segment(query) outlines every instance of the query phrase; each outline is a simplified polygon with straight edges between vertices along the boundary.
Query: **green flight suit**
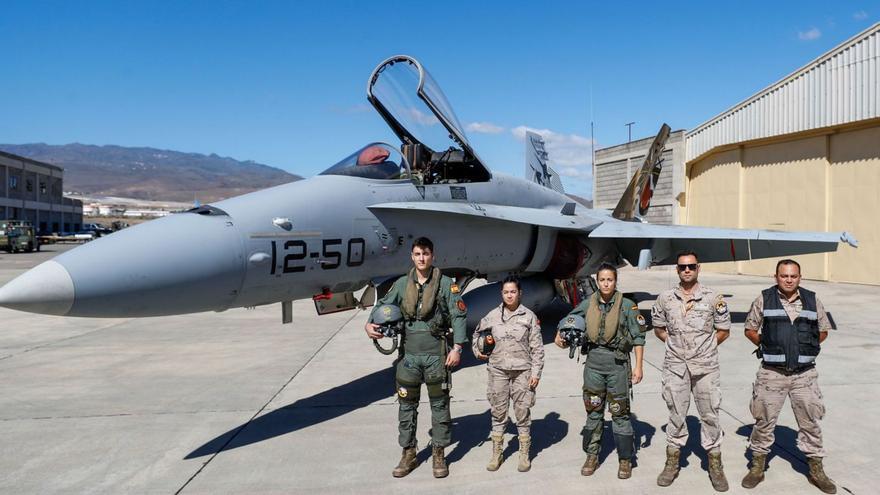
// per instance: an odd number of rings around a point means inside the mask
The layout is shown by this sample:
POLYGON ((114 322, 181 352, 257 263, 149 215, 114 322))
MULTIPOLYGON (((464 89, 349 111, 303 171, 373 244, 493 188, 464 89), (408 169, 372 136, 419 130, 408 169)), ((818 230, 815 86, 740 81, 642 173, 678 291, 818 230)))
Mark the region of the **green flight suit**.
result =
MULTIPOLYGON (((631 373, 629 357, 629 351, 632 346, 643 346, 645 342, 644 321, 640 316, 637 305, 627 298, 623 298, 620 308, 620 316, 618 320, 618 330, 609 342, 589 342, 589 337, 583 349, 587 352, 583 376, 583 398, 588 417, 582 432, 583 437, 583 448, 586 453, 598 455, 601 445, 605 405, 607 403, 612 416, 612 428, 620 459, 631 459, 633 455, 633 429, 630 417, 630 402, 629 397, 631 373)), ((604 325, 604 317, 614 305, 618 297, 624 297, 617 291, 608 303, 599 302, 599 309, 603 316, 601 325, 604 325)), ((587 318, 590 297, 579 304, 570 314, 587 318)))
MULTIPOLYGON (((416 447, 416 432, 419 402, 422 383, 426 384, 431 411, 432 423, 431 436, 433 446, 446 447, 451 443, 451 418, 449 397, 451 384, 445 364, 447 349, 446 337, 440 338, 433 335, 429 324, 433 317, 442 316, 444 334, 450 326, 453 331, 453 342, 464 346, 468 341, 466 334, 466 307, 461 299, 459 290, 450 277, 442 275, 433 312, 420 319, 406 320, 403 339, 403 356, 399 359, 396 369, 396 383, 399 402, 399 443, 402 448, 416 447), (442 315, 436 315, 436 311, 443 311, 442 315)), ((409 276, 405 275, 397 280, 389 291, 376 305, 390 304, 402 306, 409 276)), ((418 284, 418 314, 423 300, 423 289, 431 284, 434 271, 424 284, 418 284)))

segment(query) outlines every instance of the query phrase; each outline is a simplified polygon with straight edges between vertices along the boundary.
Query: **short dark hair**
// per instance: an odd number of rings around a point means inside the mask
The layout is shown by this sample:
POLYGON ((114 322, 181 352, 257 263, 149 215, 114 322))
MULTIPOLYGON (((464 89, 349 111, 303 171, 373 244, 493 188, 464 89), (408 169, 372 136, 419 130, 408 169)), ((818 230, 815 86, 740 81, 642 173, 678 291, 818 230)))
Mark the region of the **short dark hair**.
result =
POLYGON ((793 265, 797 266, 799 274, 801 273, 801 268, 799 264, 799 263, 792 259, 781 259, 777 264, 775 273, 778 275, 780 266, 785 265, 793 265))
POLYGON ((431 240, 426 237, 417 237, 413 242, 412 246, 411 251, 418 247, 423 249, 427 248, 432 254, 434 250, 434 246, 431 240))
POLYGON ((503 280, 502 285, 502 289, 505 284, 511 283, 515 284, 518 290, 521 290, 521 285, 520 280, 517 276, 513 275, 509 275, 503 280))
POLYGON ((682 257, 687 256, 693 256, 697 261, 698 264, 699 262, 699 258, 696 252, 691 249, 684 249, 686 250, 679 251, 676 257, 676 261, 682 257))
POLYGON ((618 275, 617 268, 609 262, 602 262, 596 271, 596 275, 598 279, 598 274, 602 271, 611 271, 614 275, 615 281, 618 280, 618 275))

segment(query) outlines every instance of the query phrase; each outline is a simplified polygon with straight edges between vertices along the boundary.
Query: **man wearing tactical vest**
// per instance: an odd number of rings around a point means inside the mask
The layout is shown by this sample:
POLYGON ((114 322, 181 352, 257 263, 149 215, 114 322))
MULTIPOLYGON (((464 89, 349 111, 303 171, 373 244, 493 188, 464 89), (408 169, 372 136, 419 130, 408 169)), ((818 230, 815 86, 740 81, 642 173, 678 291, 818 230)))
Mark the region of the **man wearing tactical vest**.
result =
POLYGON ((720 293, 698 283, 699 265, 697 255, 692 250, 678 253, 676 267, 680 282, 678 286, 660 293, 652 309, 652 322, 656 336, 666 345, 662 374, 662 394, 669 411, 667 430, 666 464, 657 479, 658 486, 670 486, 680 471, 680 453, 688 438, 686 419, 692 395, 701 420, 701 444, 709 459, 709 477, 715 491, 727 491, 729 487, 723 468, 720 448, 723 437, 719 415, 721 404, 720 369, 718 359, 718 346, 728 338, 731 324, 728 307, 720 293))
MULTIPOLYGON (((585 342, 580 352, 586 355, 583 379, 583 398, 588 417, 582 432, 584 450, 588 455, 581 471, 582 476, 591 476, 599 466, 598 457, 601 445, 605 406, 607 402, 612 418, 612 428, 619 458, 618 479, 631 478, 634 449, 634 433, 630 417, 630 386, 641 381, 643 374, 643 355, 645 320, 639 313, 637 305, 616 290, 617 270, 613 265, 603 263, 598 269, 596 277, 599 290, 578 305, 568 316, 581 316, 586 322, 585 342), (630 351, 635 353, 635 366, 631 368, 630 351)), ((568 346, 558 331, 554 342, 562 349, 568 346)))
MULTIPOLYGON (((401 358, 396 365, 396 381, 399 406, 399 443, 403 449, 401 460, 392 473, 394 477, 406 477, 416 466, 416 433, 418 410, 422 382, 426 385, 431 410, 432 426, 433 476, 440 478, 449 475, 443 449, 451 443, 451 419, 449 398, 451 381, 451 369, 459 364, 463 344, 467 343, 466 328, 466 307, 461 298, 460 289, 451 278, 442 275, 439 269, 433 266, 433 244, 428 238, 420 237, 413 242, 411 256, 414 266, 407 275, 399 278, 377 305, 388 304, 399 306, 405 318, 401 358), (448 331, 451 326, 454 346, 448 348, 448 331)), ((369 321, 365 326, 366 334, 373 339, 383 338, 382 334, 375 330, 378 326, 369 321)))
POLYGON ((764 290, 753 303, 745 321, 745 336, 758 347, 757 355, 763 361, 757 372, 750 409, 756 421, 748 443, 752 454, 752 466, 742 482, 744 488, 753 488, 763 480, 767 456, 774 441, 774 429, 785 400, 789 396, 798 428, 797 447, 807 456, 809 467, 809 480, 825 493, 836 494, 836 486, 824 472, 822 461, 825 454, 819 422, 824 417, 825 409, 817 380, 818 376, 815 363, 821 345, 832 327, 822 304, 813 292, 799 287, 801 273, 799 264, 792 259, 778 261, 775 277, 777 285, 764 290))

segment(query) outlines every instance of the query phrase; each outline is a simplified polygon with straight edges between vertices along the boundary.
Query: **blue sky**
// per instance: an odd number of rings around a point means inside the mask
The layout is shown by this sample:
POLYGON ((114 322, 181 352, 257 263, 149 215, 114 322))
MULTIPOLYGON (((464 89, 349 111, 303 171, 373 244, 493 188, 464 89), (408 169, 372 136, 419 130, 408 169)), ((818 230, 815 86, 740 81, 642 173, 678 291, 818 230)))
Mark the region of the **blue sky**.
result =
POLYGON ((714 4, 699 2, 408 2, 80 2, 6 1, 0 4, 0 142, 16 144, 36 142, 145 146, 254 160, 306 176, 314 175, 369 141, 398 141, 367 103, 365 93, 367 77, 378 62, 398 52, 413 55, 428 68, 449 98, 478 153, 494 170, 523 175, 523 128, 543 130, 554 166, 562 172, 567 190, 590 197, 590 96, 597 148, 627 141, 626 123, 634 121, 633 139, 653 135, 664 121, 676 129, 690 129, 755 93, 880 20, 880 3, 863 1, 734 2, 714 4))

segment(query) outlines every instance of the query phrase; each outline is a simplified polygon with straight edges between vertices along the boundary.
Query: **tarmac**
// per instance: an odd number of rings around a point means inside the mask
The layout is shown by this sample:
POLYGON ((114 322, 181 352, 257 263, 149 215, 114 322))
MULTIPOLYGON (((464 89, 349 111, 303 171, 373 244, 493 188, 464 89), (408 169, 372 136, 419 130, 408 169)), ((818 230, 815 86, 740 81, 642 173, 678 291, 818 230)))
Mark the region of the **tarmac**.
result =
MULTIPOLYGON (((607 415, 601 466, 593 477, 582 477, 581 428, 586 418, 581 397, 582 364, 552 344, 554 321, 545 320, 546 365, 533 410, 533 468, 527 473, 516 472, 516 442, 507 445, 503 467, 493 474, 485 470, 491 449, 485 368, 467 352, 453 379, 453 445, 446 449, 451 474, 445 480, 432 478, 428 446, 429 408, 422 403, 419 428, 420 466, 405 479, 393 479, 390 472, 399 458, 391 356, 378 354, 363 333, 364 311, 352 311, 317 317, 311 301, 294 302, 294 324, 282 325, 279 305, 182 316, 138 319, 77 319, 34 315, 0 308, 0 493, 488 493, 713 493, 707 474, 707 459, 699 444, 699 423, 692 405, 688 422, 690 433, 679 477, 669 489, 655 485, 665 459, 666 408, 659 391, 664 345, 648 333, 644 380, 634 388, 638 457, 631 480, 616 479, 617 464, 607 415)), ((838 484, 838 493, 865 494, 879 493, 874 444, 880 437, 878 355, 874 318, 880 298, 880 287, 807 281, 801 284, 817 292, 838 328, 823 345, 818 366, 827 413, 822 425, 827 452, 826 471, 838 484)), ((723 275, 705 272, 700 280, 726 295, 734 322, 731 338, 721 346, 723 457, 731 493, 822 493, 806 481, 807 462, 796 446, 797 427, 788 404, 782 411, 765 481, 752 491, 739 487, 747 469, 746 448, 753 421, 748 408, 757 362, 742 331, 746 312, 759 291, 773 283, 769 277, 723 275)), ((660 291, 676 285, 678 279, 670 269, 655 268, 645 272, 621 271, 620 289, 637 294, 645 314, 660 291)), ((51 245, 39 253, 0 255, 0 284, 71 247, 51 245)), ((95 270, 113 270, 98 263, 95 270)))

